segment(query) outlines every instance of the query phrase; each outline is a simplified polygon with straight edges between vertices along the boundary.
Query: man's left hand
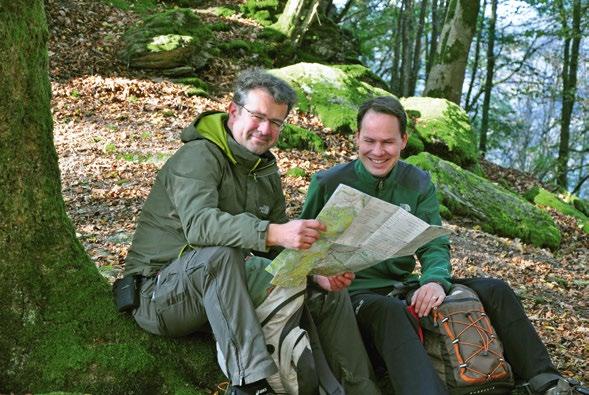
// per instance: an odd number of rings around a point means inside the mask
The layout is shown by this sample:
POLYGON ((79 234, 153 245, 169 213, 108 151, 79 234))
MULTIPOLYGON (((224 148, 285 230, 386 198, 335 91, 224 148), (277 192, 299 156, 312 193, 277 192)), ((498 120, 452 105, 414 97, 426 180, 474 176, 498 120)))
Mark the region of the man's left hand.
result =
POLYGON ((416 313, 420 318, 428 315, 433 307, 437 307, 442 304, 446 295, 442 286, 434 281, 423 285, 414 293, 411 302, 411 306, 413 306, 416 313))
POLYGON ((317 284, 323 289, 327 291, 333 292, 340 291, 348 287, 356 276, 353 272, 346 272, 338 275, 330 276, 313 275, 313 281, 317 284))

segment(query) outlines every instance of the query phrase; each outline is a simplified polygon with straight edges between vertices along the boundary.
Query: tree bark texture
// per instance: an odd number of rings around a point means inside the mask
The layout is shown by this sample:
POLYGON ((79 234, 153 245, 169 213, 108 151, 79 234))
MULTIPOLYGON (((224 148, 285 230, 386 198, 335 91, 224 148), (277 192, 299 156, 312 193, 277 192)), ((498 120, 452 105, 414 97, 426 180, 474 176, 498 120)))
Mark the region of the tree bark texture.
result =
POLYGON ((561 8, 561 20, 564 33, 564 46, 562 78, 563 83, 562 94, 561 127, 560 133, 559 150, 557 164, 557 181, 558 185, 566 189, 568 185, 568 163, 570 151, 570 126, 572 113, 576 98, 577 74, 581 36, 581 4, 580 0, 574 0, 572 8, 572 25, 569 31, 567 20, 568 19, 563 1, 558 2, 561 8))
POLYGON ((475 47, 471 70, 469 85, 466 96, 464 102, 464 108, 466 112, 470 112, 471 109, 475 102, 476 101, 471 101, 472 91, 473 91, 479 69, 480 49, 482 41, 482 34, 484 26, 485 14, 487 0, 483 0, 483 2, 478 18, 477 16, 478 22, 477 33, 475 43, 475 47))
POLYGON ((320 0, 288 0, 284 8, 283 12, 274 26, 278 30, 291 39, 292 39, 295 46, 299 44, 312 21, 317 15, 320 0))
POLYGON ((0 8, 0 301, 0 393, 32 393, 59 391, 91 393, 159 393, 189 383, 193 386, 204 383, 207 374, 219 379, 218 370, 212 361, 212 342, 206 343, 206 352, 202 351, 204 341, 171 341, 150 336, 138 328, 133 321, 117 313, 112 302, 110 287, 90 260, 76 238, 74 229, 67 215, 61 191, 57 154, 53 143, 47 46, 48 30, 42 0, 1 0, 0 8))
POLYGON ((469 49, 475 31, 479 5, 479 0, 451 0, 448 5, 444 25, 436 52, 435 60, 427 80, 423 96, 445 98, 459 105, 461 96, 469 49))
POLYGON ((495 62, 494 46, 495 42, 497 7, 498 0, 491 0, 491 15, 489 19, 488 41, 487 52, 487 61, 486 76, 484 88, 484 94, 482 110, 481 127, 480 133, 479 148, 481 156, 485 156, 487 149, 487 141, 490 105, 492 93, 495 62))

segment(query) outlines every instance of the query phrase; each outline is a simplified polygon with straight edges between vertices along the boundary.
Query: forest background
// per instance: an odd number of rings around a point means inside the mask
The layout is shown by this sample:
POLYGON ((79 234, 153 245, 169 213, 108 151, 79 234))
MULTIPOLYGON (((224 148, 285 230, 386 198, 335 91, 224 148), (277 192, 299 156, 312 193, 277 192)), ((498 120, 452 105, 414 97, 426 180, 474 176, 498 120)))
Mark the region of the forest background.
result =
MULTIPOLYGON (((455 212, 444 221, 453 231, 453 265, 457 276, 500 276, 513 286, 563 374, 586 381, 589 356, 589 291, 587 218, 589 133, 587 74, 587 3, 577 0, 504 2, 497 0, 300 1, 88 0, 4 1, 0 3, 1 70, 0 134, 1 282, 0 298, 5 302, 0 323, 0 392, 83 391, 97 393, 201 393, 211 391, 222 378, 213 361, 211 340, 201 336, 169 340, 147 335, 126 318, 115 314, 108 284, 121 273, 136 221, 157 170, 179 146, 178 132, 203 110, 227 108, 232 81, 239 70, 249 66, 279 68, 302 62, 308 71, 318 64, 347 66, 339 68, 399 97, 423 96, 444 98, 464 108, 478 157, 466 167, 496 184, 523 196, 547 212, 560 233, 559 243, 544 244, 489 230, 474 212, 455 212), (160 29, 158 15, 192 21, 189 31, 158 35, 146 54, 145 27, 160 29), (41 80, 47 69, 47 59, 51 89, 51 112, 42 123, 17 114, 49 111, 49 102, 41 80), (537 201, 538 191, 547 191, 550 200, 537 201), (52 141, 57 151, 61 184, 58 178, 52 141), (368 65, 370 72, 353 66, 368 65)), ((301 107, 288 118, 292 126, 276 151, 292 218, 298 214, 312 173, 355 157, 352 130, 329 124, 334 120, 321 114, 315 106, 301 107)))

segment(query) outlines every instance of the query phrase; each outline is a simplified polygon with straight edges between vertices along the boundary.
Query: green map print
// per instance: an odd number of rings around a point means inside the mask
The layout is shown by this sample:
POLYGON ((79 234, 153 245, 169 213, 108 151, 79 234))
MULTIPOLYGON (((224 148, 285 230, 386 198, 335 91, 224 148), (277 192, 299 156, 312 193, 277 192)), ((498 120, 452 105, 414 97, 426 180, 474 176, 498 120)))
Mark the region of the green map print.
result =
POLYGON ((327 262, 322 266, 322 260, 328 256, 334 241, 350 226, 357 214, 357 210, 353 207, 347 206, 330 206, 323 209, 316 218, 326 226, 327 230, 321 233, 320 239, 315 242, 309 250, 300 250, 286 249, 265 269, 275 276, 271 284, 286 287, 293 287, 303 285, 308 274, 319 274, 332 275, 346 271, 344 267, 333 267, 338 262, 327 262))

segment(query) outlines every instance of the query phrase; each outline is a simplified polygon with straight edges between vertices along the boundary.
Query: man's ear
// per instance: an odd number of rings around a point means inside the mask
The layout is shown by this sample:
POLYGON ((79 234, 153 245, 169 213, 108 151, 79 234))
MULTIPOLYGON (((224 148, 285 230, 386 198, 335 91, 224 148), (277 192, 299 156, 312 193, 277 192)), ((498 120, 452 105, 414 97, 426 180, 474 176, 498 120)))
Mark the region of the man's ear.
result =
POLYGON ((237 105, 234 101, 231 101, 229 105, 227 110, 228 114, 233 115, 231 116, 236 116, 236 113, 238 110, 239 109, 237 105))
POLYGON ((408 141, 408 135, 406 132, 402 137, 402 148, 400 149, 405 149, 406 146, 408 141))

